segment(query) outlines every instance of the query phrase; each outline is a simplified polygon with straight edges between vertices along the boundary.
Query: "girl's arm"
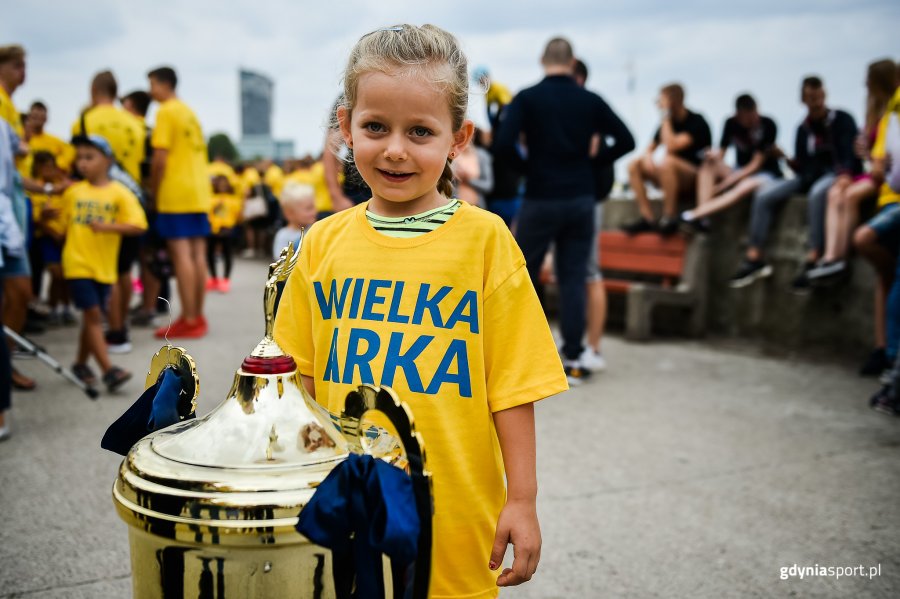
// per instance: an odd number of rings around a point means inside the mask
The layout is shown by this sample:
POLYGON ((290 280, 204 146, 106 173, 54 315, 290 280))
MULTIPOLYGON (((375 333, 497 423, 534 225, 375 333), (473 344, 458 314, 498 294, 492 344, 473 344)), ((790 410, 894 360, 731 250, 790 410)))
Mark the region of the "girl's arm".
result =
POLYGON ((94 232, 107 232, 118 233, 127 236, 134 236, 139 235, 145 232, 146 228, 124 223, 103 223, 94 221, 90 226, 94 232))
POLYGON ((498 586, 514 586, 530 580, 536 569, 540 558, 541 536, 536 510, 537 483, 536 478, 536 448, 533 404, 529 403, 494 413, 493 418, 503 457, 507 480, 507 502, 500 514, 491 556, 490 568, 494 570, 500 567, 508 544, 513 543, 515 557, 511 568, 505 568, 496 581, 498 586))

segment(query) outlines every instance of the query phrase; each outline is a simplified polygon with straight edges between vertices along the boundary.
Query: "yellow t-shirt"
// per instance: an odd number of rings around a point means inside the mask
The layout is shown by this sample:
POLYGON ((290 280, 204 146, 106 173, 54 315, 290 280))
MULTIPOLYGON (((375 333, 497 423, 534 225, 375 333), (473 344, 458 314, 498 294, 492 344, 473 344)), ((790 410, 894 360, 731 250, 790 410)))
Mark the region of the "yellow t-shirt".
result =
POLYGON ((254 196, 253 187, 258 185, 263 181, 255 167, 246 167, 239 177, 241 189, 240 197, 245 198, 249 195, 254 196))
POLYGON ((266 171, 263 177, 264 182, 272 191, 276 198, 280 197, 283 187, 285 178, 283 170, 279 166, 272 164, 266 171))
POLYGON ((44 133, 33 135, 28 142, 30 152, 32 156, 36 153, 42 151, 52 154, 56 160, 57 166, 65 172, 69 171, 76 155, 74 147, 54 135, 44 132, 44 133))
POLYGON ((64 202, 63 195, 57 194, 30 194, 33 220, 36 226, 35 231, 35 236, 39 237, 43 236, 43 231, 36 225, 42 221, 44 211, 50 209, 55 209, 59 211, 57 215, 44 221, 44 226, 53 234, 60 236, 65 235, 66 229, 66 225, 63 212, 64 206, 64 202))
POLYGON ((513 96, 509 89, 504 85, 495 81, 492 81, 486 93, 485 98, 488 105, 496 103, 504 106, 512 102, 513 96))
MULTIPOLYGON (((898 89, 888 105, 885 113, 879 122, 878 126, 876 139, 871 151, 871 157, 874 159, 885 159, 887 155, 886 149, 887 127, 892 114, 900 119, 900 87, 898 89)), ((888 204, 900 202, 900 193, 896 192, 885 182, 880 188, 878 199, 878 209, 888 204)), ((900 159, 900 157, 893 157, 894 160, 900 159)))
POLYGON ((156 200, 156 208, 159 213, 209 213, 212 192, 208 172, 207 150, 201 127, 193 111, 179 99, 173 98, 162 103, 158 110, 151 140, 152 148, 168 150, 168 157, 156 200))
POLYGON ((123 185, 113 180, 103 187, 96 187, 85 181, 73 185, 66 190, 63 198, 66 238, 62 255, 62 263, 65 279, 91 279, 104 284, 114 284, 117 279, 117 261, 121 238, 121 234, 109 232, 94 232, 89 225, 93 222, 129 224, 146 229, 147 225, 145 214, 136 196, 123 185))
POLYGON ((324 164, 320 161, 313 164, 311 168, 298 170, 291 173, 285 177, 285 182, 293 182, 311 185, 315 191, 315 202, 317 212, 329 212, 333 211, 333 205, 325 177, 324 164))
POLYGON ((237 223, 241 213, 242 205, 241 199, 236 194, 213 194, 211 201, 211 208, 209 214, 209 220, 212 233, 217 235, 221 230, 234 227, 237 223))
POLYGON ((208 176, 211 179, 217 176, 224 176, 228 181, 235 193, 239 195, 241 183, 233 168, 226 162, 216 160, 209 163, 208 168, 208 176))
POLYGON ((19 112, 16 108, 12 100, 4 88, 0 85, 0 117, 6 121, 20 138, 24 139, 24 130, 19 112))
POLYGON ((275 339, 296 360, 301 373, 315 378, 317 400, 333 414, 341 413, 347 393, 364 383, 389 385, 410 407, 427 449, 427 469, 434 474, 434 535, 431 597, 495 598, 497 573, 487 568, 498 517, 506 499, 503 464, 492 416, 494 412, 537 401, 568 389, 566 378, 547 322, 528 275, 522 253, 501 218, 464 203, 442 227, 418 237, 401 239, 384 236, 367 224, 364 203, 316 223, 304 240, 298 264, 287 283, 275 322, 275 339))
MULTIPOLYGON (((125 171, 137 182, 141 181, 140 166, 145 156, 145 148, 146 130, 141 120, 124 110, 111 105, 97 105, 87 110, 83 119, 86 134, 94 134, 102 136, 110 145, 116 159, 125 171)), ((72 124, 72 137, 84 134, 81 117, 72 124)))

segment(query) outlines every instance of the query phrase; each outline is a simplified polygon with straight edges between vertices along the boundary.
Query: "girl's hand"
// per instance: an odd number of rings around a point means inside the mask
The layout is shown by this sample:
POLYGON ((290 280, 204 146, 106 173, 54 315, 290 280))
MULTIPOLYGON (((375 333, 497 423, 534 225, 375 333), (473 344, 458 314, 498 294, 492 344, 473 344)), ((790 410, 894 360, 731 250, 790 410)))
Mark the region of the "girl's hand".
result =
POLYGON ((511 568, 505 568, 497 579, 497 585, 501 587, 514 586, 529 581, 536 571, 541 551, 541 534, 534 500, 521 500, 509 499, 499 516, 489 567, 494 571, 502 564, 508 543, 512 543, 514 550, 514 560, 511 568))

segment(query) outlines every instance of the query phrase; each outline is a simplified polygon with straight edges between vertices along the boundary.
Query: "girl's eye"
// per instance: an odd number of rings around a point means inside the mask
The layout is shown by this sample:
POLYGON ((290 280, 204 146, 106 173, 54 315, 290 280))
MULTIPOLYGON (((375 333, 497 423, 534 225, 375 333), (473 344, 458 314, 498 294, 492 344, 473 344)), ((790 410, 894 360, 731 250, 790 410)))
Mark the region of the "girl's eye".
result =
POLYGON ((431 134, 430 130, 424 127, 414 127, 412 130, 412 134, 417 137, 424 137, 431 134))
POLYGON ((368 123, 364 125, 364 129, 371 132, 375 133, 384 132, 384 126, 379 123, 371 122, 373 123, 368 123))

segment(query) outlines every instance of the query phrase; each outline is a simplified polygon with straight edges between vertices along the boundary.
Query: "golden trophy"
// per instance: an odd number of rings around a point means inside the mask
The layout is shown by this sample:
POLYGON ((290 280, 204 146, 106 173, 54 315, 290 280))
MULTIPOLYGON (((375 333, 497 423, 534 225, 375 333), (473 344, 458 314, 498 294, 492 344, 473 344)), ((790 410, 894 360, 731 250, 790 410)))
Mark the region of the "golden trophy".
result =
MULTIPOLYGON (((333 417, 304 390, 294 360, 285 354, 272 337, 277 290, 293 269, 299 252, 288 247, 270 268, 264 294, 265 336, 237 371, 228 397, 203 419, 186 420, 152 433, 135 444, 122 463, 112 491, 118 514, 129 526, 134 599, 232 599, 335 598, 331 551, 314 544, 295 530, 298 516, 324 478, 352 452, 374 452, 375 446, 385 447, 385 443, 373 443, 372 428, 361 424, 371 410, 394 425, 397 440, 378 456, 408 470, 413 479, 421 527, 414 579, 416 597, 427 597, 431 550, 431 511, 430 478, 424 467, 424 447, 408 408, 388 387, 361 386, 347 397, 345 412, 333 417)), ((176 360, 185 365, 184 351, 169 347, 157 354, 147 384, 152 385, 166 364, 176 360)), ((385 597, 400 596, 401 590, 392 584, 389 561, 385 558, 385 597)))

